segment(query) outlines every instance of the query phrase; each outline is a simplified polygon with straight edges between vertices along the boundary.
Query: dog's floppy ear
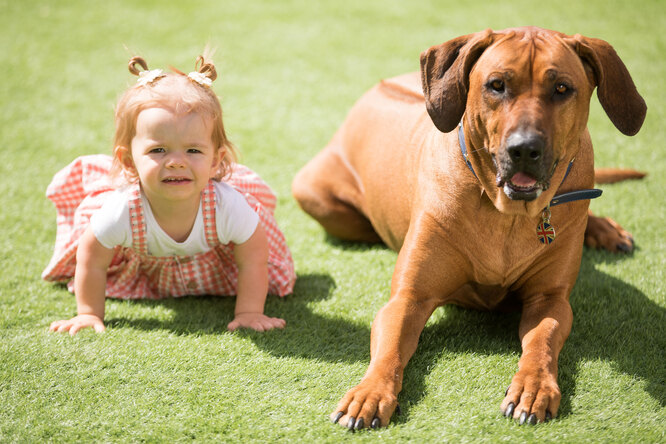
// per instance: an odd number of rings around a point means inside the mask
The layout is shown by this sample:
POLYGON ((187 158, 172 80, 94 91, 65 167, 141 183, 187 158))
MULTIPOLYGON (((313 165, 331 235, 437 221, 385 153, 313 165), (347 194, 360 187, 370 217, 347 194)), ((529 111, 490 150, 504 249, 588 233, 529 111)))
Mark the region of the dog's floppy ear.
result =
POLYGON ((494 41, 493 32, 489 29, 485 31, 456 38, 444 43, 430 48, 422 53, 420 58, 421 68, 421 79, 428 113, 438 129, 443 132, 448 132, 454 129, 461 119, 465 109, 469 83, 469 74, 474 64, 483 52, 494 41))
POLYGON ((577 34, 571 38, 573 46, 581 59, 591 67, 596 82, 598 98, 604 110, 617 129, 626 135, 634 135, 639 131, 645 118, 647 107, 643 99, 638 92, 626 67, 611 45, 601 39, 588 38, 577 34))

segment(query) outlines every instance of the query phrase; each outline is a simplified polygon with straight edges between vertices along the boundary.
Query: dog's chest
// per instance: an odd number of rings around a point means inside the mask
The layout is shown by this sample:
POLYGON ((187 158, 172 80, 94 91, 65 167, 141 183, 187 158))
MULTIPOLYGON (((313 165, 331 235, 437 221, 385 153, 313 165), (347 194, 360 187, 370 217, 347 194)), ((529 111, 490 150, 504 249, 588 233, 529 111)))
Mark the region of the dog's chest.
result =
POLYGON ((539 241, 536 232, 537 223, 526 217, 506 217, 496 218, 493 223, 482 223, 483 218, 479 218, 477 222, 468 224, 464 253, 472 266, 471 273, 473 277, 472 282, 479 285, 507 289, 514 285, 530 267, 543 251, 544 247, 539 241))
POLYGON ((537 261, 538 252, 528 246, 528 242, 523 242, 506 238, 502 242, 497 235, 497 239, 485 238, 484 249, 479 245, 470 244, 467 253, 468 259, 471 266, 470 275, 470 281, 452 295, 450 302, 464 307, 485 310, 514 310, 520 308, 520 301, 517 295, 521 283, 537 261))
POLYGON ((493 286, 481 285, 477 283, 468 283, 453 293, 448 302, 465 308, 469 308, 478 310, 501 311, 514 311, 520 308, 521 303, 515 293, 511 293, 508 289, 500 286, 493 286))

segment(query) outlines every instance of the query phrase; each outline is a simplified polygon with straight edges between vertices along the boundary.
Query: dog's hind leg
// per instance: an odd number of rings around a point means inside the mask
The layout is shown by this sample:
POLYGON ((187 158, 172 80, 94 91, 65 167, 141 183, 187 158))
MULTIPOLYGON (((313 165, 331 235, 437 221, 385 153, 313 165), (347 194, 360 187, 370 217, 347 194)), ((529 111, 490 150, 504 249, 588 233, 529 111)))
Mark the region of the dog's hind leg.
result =
POLYGON ((604 249, 614 253, 622 252, 629 253, 633 251, 634 247, 634 241, 632 235, 621 227, 618 223, 611 219, 595 216, 590 212, 588 212, 588 220, 585 232, 584 243, 587 248, 604 249))
MULTIPOLYGON (((634 247, 634 241, 632 235, 621 227, 618 223, 611 219, 595 216, 592 212, 588 212, 588 220, 586 229, 584 242, 587 247, 598 249, 604 249, 614 253, 621 252, 629 253, 633 251, 634 247)), ((643 178, 647 174, 635 170, 625 169, 603 168, 597 168, 595 171, 595 183, 600 184, 610 184, 626 180, 639 179, 643 178)))
POLYGON ((381 241, 367 217, 362 213, 363 203, 363 196, 359 185, 354 175, 347 165, 334 150, 328 148, 321 152, 299 171, 292 182, 292 193, 302 209, 320 223, 328 233, 341 239, 358 242, 369 242, 376 243, 381 241))

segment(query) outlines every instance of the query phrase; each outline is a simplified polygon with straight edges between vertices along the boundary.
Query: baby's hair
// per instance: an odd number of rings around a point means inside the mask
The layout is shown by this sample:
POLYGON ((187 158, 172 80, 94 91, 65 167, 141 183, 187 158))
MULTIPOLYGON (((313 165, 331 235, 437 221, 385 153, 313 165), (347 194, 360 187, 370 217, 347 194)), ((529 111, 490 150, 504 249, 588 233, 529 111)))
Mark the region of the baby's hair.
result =
POLYGON ((225 156, 221 159, 219 168, 213 179, 220 181, 231 173, 232 165, 237 159, 236 149, 226 136, 222 118, 222 109, 218 98, 209 86, 218 77, 214 64, 203 56, 197 57, 195 65, 196 71, 186 74, 174 68, 172 73, 165 73, 161 70, 149 70, 146 62, 143 58, 136 56, 130 59, 128 65, 130 73, 139 76, 139 80, 122 95, 117 104, 115 114, 114 156, 111 171, 111 177, 123 176, 130 183, 138 181, 136 173, 124 167, 115 151, 120 147, 131 148, 131 142, 135 134, 137 117, 142 110, 155 107, 166 108, 175 113, 199 113, 213 121, 212 140, 215 146, 225 149, 225 156))

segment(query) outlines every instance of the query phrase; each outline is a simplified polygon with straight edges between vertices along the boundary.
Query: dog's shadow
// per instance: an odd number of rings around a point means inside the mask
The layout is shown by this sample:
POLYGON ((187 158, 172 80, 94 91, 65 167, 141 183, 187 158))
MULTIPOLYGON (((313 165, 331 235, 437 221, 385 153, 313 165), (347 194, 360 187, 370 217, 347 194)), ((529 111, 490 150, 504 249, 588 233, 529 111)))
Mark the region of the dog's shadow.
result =
MULTIPOLYGON (((565 416, 571 411, 571 398, 575 395, 577 375, 585 361, 596 360, 608 361, 616 370, 646 381, 646 391, 662 405, 666 406, 666 310, 649 299, 636 288, 596 269, 595 263, 620 260, 618 255, 587 250, 584 254, 578 280, 571 297, 574 320, 572 331, 559 357, 559 382, 563 397, 558 415, 565 416)), ((245 330, 235 334, 245 335, 262 349, 276 356, 300 357, 319 361, 356 363, 369 361, 370 327, 344 318, 316 313, 317 304, 331 296, 335 287, 335 281, 327 274, 298 275, 293 295, 283 298, 269 297, 266 304, 266 314, 285 318, 289 324, 285 330, 262 333, 245 330)), ((501 355, 515 355, 517 360, 521 351, 517 333, 520 313, 481 312, 449 306, 424 328, 416 352, 405 370, 403 390, 399 397, 403 411, 408 411, 410 405, 419 403, 427 391, 426 380, 433 367, 442 363, 444 353, 462 354, 475 353, 486 356, 501 355)), ((130 302, 153 308, 165 308, 174 314, 169 319, 163 320, 138 316, 107 318, 107 326, 153 330, 167 330, 180 334, 228 334, 226 326, 233 318, 235 298, 207 297, 189 297, 156 301, 141 300, 130 302)), ((363 244, 335 243, 340 248, 358 250, 381 247, 363 244)), ((510 383, 514 370, 506 374, 506 385, 510 383)), ((497 388, 500 401, 505 386, 497 388)), ((342 387, 340 396, 349 388, 342 387)))
MULTIPOLYGON (((666 405, 666 310, 652 301, 636 288, 596 269, 595 263, 619 260, 618 256, 607 253, 585 250, 578 279, 570 299, 574 316, 572 331, 559 357, 559 384, 563 395, 558 416, 567 416, 571 411, 571 400, 576 392, 576 381, 580 367, 587 361, 607 361, 618 371, 646 381, 646 390, 662 407, 666 405)), ((447 306, 444 316, 424 329, 416 352, 405 371, 405 379, 400 400, 403 406, 418 403, 426 393, 425 380, 433 366, 441 363, 443 351, 464 354, 472 352, 487 356, 513 354, 518 360, 521 350, 517 335, 520 313, 479 312, 447 306)), ((511 382, 513 371, 506 375, 506 387, 511 382)), ((498 399, 501 400, 505 386, 498 388, 498 399)))
POLYGON ((166 330, 182 335, 221 334, 234 334, 248 337, 261 348, 277 356, 294 356, 333 362, 356 362, 366 360, 370 339, 370 328, 350 321, 342 317, 326 316, 313 312, 313 304, 329 298, 335 288, 335 281, 328 274, 307 274, 298 276, 293 293, 282 299, 271 295, 266 301, 265 314, 287 320, 287 327, 283 330, 276 330, 262 333, 249 330, 239 330, 233 333, 227 331, 227 325, 233 318, 235 297, 198 296, 158 300, 112 301, 117 304, 129 303, 156 310, 166 309, 170 316, 160 318, 141 316, 110 316, 105 323, 112 328, 131 328, 148 331, 155 330, 166 330))

